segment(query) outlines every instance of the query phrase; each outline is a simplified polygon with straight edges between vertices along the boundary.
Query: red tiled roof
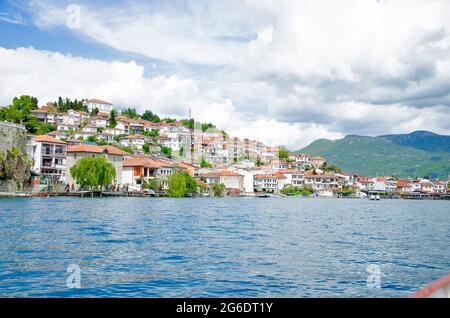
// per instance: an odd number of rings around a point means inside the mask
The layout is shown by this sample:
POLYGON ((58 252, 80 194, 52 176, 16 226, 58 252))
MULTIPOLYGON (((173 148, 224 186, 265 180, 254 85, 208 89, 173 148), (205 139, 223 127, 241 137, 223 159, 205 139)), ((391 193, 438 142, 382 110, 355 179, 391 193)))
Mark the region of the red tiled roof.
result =
POLYGON ((128 155, 128 153, 112 146, 106 146, 86 145, 80 145, 76 146, 69 146, 67 152, 70 153, 86 152, 89 153, 102 153, 106 152, 113 155, 128 155))
POLYGON ((242 175, 236 172, 225 170, 224 170, 220 172, 220 176, 239 177, 242 176, 242 175))
POLYGON ((156 169, 160 167, 157 163, 149 158, 145 157, 146 158, 143 157, 139 158, 131 158, 127 160, 124 161, 123 164, 124 167, 141 167, 154 168, 156 169))
POLYGON ((40 136, 36 136, 35 139, 36 142, 45 142, 52 143, 63 144, 67 144, 66 142, 62 141, 47 135, 38 135, 40 136))

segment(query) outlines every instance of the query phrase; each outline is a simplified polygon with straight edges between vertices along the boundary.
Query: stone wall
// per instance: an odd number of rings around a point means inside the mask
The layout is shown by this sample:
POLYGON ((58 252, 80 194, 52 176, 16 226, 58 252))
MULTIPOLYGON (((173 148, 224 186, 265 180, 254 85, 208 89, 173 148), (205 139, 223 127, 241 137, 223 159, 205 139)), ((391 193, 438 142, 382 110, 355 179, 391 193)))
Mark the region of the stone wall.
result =
POLYGON ((21 150, 25 155, 26 151, 26 140, 27 132, 25 126, 17 124, 6 122, 0 122, 0 149, 5 151, 13 148, 17 148, 21 150))

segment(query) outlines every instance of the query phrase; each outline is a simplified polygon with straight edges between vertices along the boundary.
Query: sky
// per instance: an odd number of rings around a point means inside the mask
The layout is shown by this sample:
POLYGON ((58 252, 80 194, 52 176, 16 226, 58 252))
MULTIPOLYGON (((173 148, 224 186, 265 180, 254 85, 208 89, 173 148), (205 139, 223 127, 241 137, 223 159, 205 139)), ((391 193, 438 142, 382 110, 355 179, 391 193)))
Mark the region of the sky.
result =
POLYGON ((283 145, 295 151, 320 138, 337 139, 349 134, 370 136, 426 130, 450 135, 450 1, 442 0, 216 0, 126 1, 0 0, 0 105, 9 105, 13 97, 24 94, 36 96, 42 105, 60 96, 72 98, 96 98, 113 102, 116 108, 133 107, 142 112, 149 109, 163 116, 187 118, 190 109, 195 120, 212 123, 234 136, 259 140, 271 145, 283 145))

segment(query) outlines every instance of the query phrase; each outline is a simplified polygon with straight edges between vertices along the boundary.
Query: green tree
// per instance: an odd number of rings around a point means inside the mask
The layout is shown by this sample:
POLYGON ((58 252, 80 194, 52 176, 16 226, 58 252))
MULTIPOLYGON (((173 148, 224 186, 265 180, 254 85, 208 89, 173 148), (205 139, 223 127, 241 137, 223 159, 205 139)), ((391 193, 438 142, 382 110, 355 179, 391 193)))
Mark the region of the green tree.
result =
POLYGON ((203 132, 208 131, 206 130, 213 128, 217 128, 211 123, 203 123, 202 126, 202 130, 203 132))
POLYGON ((93 109, 92 110, 90 113, 90 116, 93 117, 98 115, 99 111, 99 109, 97 108, 95 108, 93 109))
POLYGON ((41 123, 37 125, 37 129, 36 133, 39 135, 45 135, 51 132, 56 130, 58 128, 54 125, 49 123, 41 123))
POLYGON ((224 195, 225 185, 223 184, 214 184, 213 187, 213 192, 215 197, 223 197, 224 195))
POLYGON ((38 131, 40 124, 34 116, 31 111, 38 108, 38 99, 34 97, 27 95, 21 95, 23 96, 13 98, 12 103, 9 107, 3 109, 0 113, 0 120, 9 121, 16 123, 22 124, 26 127, 27 131, 34 134, 38 131))
POLYGON ((144 136, 151 137, 158 137, 159 135, 159 131, 157 129, 153 129, 149 131, 145 131, 144 134, 144 136))
POLYGON ((143 113, 142 118, 143 119, 151 122, 158 123, 161 121, 159 116, 155 114, 151 111, 149 110, 147 110, 143 113))
POLYGON ((143 147, 144 154, 148 154, 147 155, 151 153, 150 148, 148 144, 144 144, 143 147))
POLYGON ((259 156, 257 157, 256 166, 258 167, 263 165, 263 163, 260 158, 259 156))
POLYGON ((329 172, 342 173, 342 169, 339 167, 335 165, 330 165, 326 163, 324 163, 320 169, 326 172, 329 172))
POLYGON ((198 186, 194 178, 190 176, 185 172, 177 172, 169 176, 168 180, 169 188, 169 193, 170 197, 175 198, 180 198, 185 197, 196 194, 198 190, 198 186))
POLYGON ((116 172, 114 167, 105 157, 101 156, 96 158, 89 157, 80 159, 70 170, 72 176, 81 187, 83 189, 87 189, 91 190, 96 189, 103 189, 103 187, 111 184, 116 176, 116 172))
POLYGON ((207 162, 205 158, 202 155, 200 166, 202 168, 211 168, 212 166, 211 164, 207 162))
POLYGON ((181 120, 182 125, 190 129, 194 129, 194 119, 185 119, 181 120))
POLYGON ((132 108, 128 107, 122 110, 122 115, 129 118, 134 119, 135 119, 140 117, 135 108, 132 108))
POLYGON ((57 101, 53 103, 56 107, 56 111, 61 112, 66 112, 71 109, 77 111, 86 111, 87 113, 88 109, 84 104, 84 99, 79 101, 75 98, 73 101, 69 98, 64 99, 60 96, 57 101))
POLYGON ((108 126, 110 127, 108 128, 115 128, 117 126, 117 122, 116 118, 117 116, 117 112, 114 110, 112 110, 110 114, 108 126))
POLYGON ((160 182, 157 181, 157 179, 150 179, 147 183, 142 177, 142 181, 143 189, 150 189, 156 192, 160 192, 162 189, 160 182))
POLYGON ((169 147, 167 147, 162 145, 160 146, 161 148, 161 153, 166 156, 170 158, 172 157, 172 149, 169 147))
POLYGON ((87 141, 93 143, 97 143, 98 141, 96 136, 89 136, 87 139, 87 141))
POLYGON ((280 149, 278 153, 278 158, 281 160, 287 160, 289 157, 289 153, 288 151, 284 149, 280 149))

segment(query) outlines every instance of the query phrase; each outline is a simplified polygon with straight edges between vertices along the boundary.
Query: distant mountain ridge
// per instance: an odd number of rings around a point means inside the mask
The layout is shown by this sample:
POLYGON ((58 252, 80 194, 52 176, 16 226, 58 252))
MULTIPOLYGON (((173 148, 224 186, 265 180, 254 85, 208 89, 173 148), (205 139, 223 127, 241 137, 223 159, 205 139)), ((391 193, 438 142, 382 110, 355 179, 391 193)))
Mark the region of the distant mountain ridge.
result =
POLYGON ((389 135, 374 137, 350 135, 338 140, 332 140, 322 139, 315 141, 297 152, 326 157, 330 163, 338 165, 346 171, 369 176, 384 175, 394 175, 400 177, 410 177, 414 178, 428 176, 432 178, 447 179, 450 174, 450 136, 441 135, 425 131, 419 131, 409 134, 389 135))
POLYGON ((428 151, 445 152, 450 152, 450 136, 445 135, 441 135, 426 131, 418 131, 408 134, 387 135, 383 136, 379 136, 379 138, 384 138, 389 140, 396 144, 409 147, 420 149, 428 151))

